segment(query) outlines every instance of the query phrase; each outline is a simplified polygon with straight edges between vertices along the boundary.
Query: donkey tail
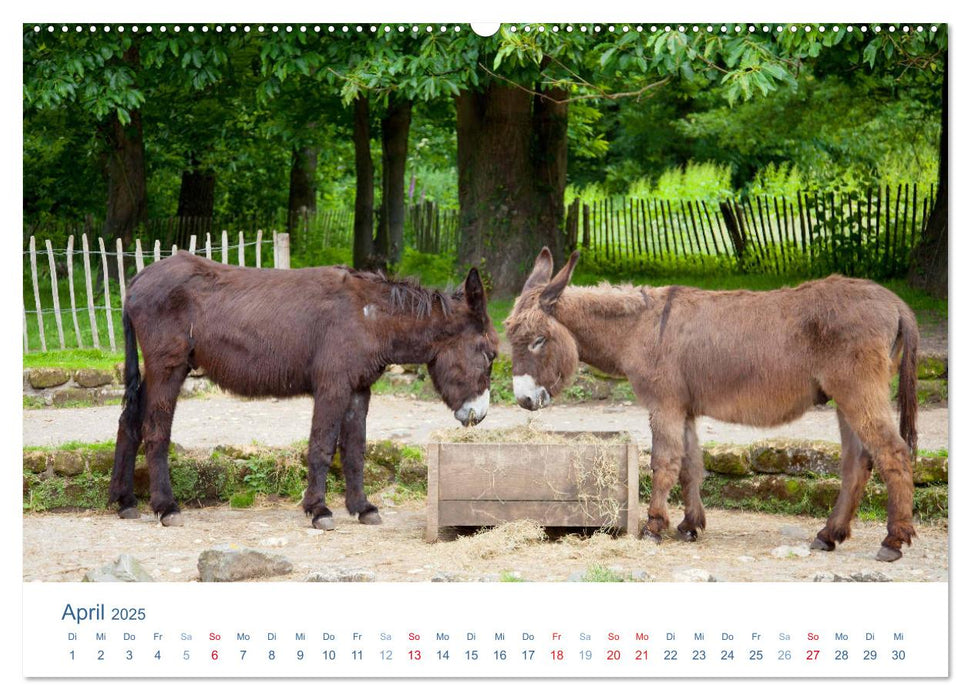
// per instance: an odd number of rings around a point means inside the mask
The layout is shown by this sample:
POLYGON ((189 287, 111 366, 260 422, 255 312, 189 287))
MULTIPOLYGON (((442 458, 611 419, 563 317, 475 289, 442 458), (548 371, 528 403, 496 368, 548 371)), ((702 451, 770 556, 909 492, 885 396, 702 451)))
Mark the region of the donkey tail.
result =
POLYGON ((918 400, 917 395, 917 355, 919 340, 919 332, 913 312, 906 308, 901 311, 896 345, 903 349, 899 369, 898 406, 900 417, 900 434, 911 449, 912 453, 916 453, 917 439, 917 428, 916 424, 918 400))
POLYGON ((129 435, 137 434, 142 421, 142 406, 139 395, 141 386, 141 379, 137 341, 128 311, 124 309, 122 315, 125 344, 124 380, 123 412, 121 419, 129 435))

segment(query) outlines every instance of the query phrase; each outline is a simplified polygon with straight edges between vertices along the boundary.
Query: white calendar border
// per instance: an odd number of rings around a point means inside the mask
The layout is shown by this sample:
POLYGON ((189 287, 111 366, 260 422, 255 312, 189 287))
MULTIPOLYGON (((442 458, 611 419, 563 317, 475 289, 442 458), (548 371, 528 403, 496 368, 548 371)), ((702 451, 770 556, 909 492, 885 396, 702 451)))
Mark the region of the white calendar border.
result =
MULTIPOLYGON (((525 4, 512 0, 496 0, 469 10, 442 2, 424 3, 423 8, 381 0, 362 7, 346 5, 325 9, 328 17, 382 21, 418 18, 436 21, 536 21, 529 11, 538 7, 541 18, 599 21, 611 13, 618 17, 629 16, 629 7, 644 13, 643 5, 623 2, 603 2, 565 9, 559 2, 525 4), (407 8, 408 17, 395 15, 407 8)), ((781 680, 733 681, 728 690, 763 695, 818 698, 819 693, 838 689, 879 694, 884 697, 913 696, 922 683, 903 681, 822 681, 807 684, 781 680)), ((966 560, 952 547, 949 559, 951 575, 951 682, 931 686, 931 693, 949 695, 956 688, 956 680, 968 677, 966 657, 971 649, 965 641, 967 605, 962 595, 953 595, 967 579, 966 560)), ((154 21, 169 19, 211 21, 222 8, 177 0, 153 7, 141 7, 123 17, 100 2, 83 4, 84 18, 95 17, 118 21, 154 21)), ((650 17, 675 21, 694 17, 734 19, 743 14, 768 18, 781 13, 777 3, 746 3, 745 7, 705 1, 685 6, 650 8, 650 17)), ((168 697, 173 690, 194 689, 212 690, 211 682, 230 692, 252 688, 253 680, 177 681, 156 684, 121 681, 84 681, 86 689, 137 692, 140 697, 168 697)), ((15 8, 16 18, 7 17, 3 47, 10 66, 19 58, 19 22, 78 16, 78 4, 59 0, 15 8)), ((828 1, 814 4, 812 15, 846 21, 878 21, 914 15, 912 4, 896 1, 867 6, 828 1)), ((543 689, 571 697, 601 689, 684 692, 686 680, 651 680, 648 687, 637 681, 542 681, 543 689)), ((537 691, 537 682, 518 680, 471 684, 460 680, 406 681, 406 688, 477 697, 509 690, 537 691)), ((264 681, 258 689, 280 688, 292 692, 322 690, 326 692, 399 691, 401 681, 330 681, 324 690, 316 681, 264 681)), ((13 688, 39 698, 76 691, 71 681, 26 682, 22 677, 16 656, 7 644, 3 657, 4 679, 13 688)), ((4 78, 5 163, 22 158, 19 90, 8 82, 9 70, 4 78)), ((22 562, 22 532, 17 469, 11 469, 5 490, 9 501, 4 509, 5 532, 21 535, 7 537, 6 555, 22 562)), ((924 3, 919 9, 921 15, 933 15, 951 23, 951 35, 959 38, 957 48, 951 47, 953 82, 966 82, 967 59, 962 45, 964 21, 944 6, 924 3)), ((952 298, 963 301, 949 311, 953 321, 950 338, 952 358, 967 348, 966 313, 961 307, 968 294, 966 276, 957 276, 952 269, 952 298)), ((270 13, 264 3, 246 6, 230 5, 232 16, 281 19, 304 17, 317 9, 301 3, 276 3, 270 13)), ((951 416, 966 417, 966 376, 961 362, 950 367, 951 416)), ((951 532, 964 529, 964 515, 955 507, 963 480, 960 467, 951 472, 951 532)), ((12 270, 5 276, 8 298, 21 299, 17 256, 6 256, 12 270)), ((19 601, 22 584, 11 565, 3 579, 5 601, 19 601)), ((950 158, 955 191, 966 191, 967 177, 966 158, 950 158)), ((12 403, 21 391, 14 372, 3 377, 10 415, 17 410, 12 403)), ((950 460, 963 457, 968 447, 964 434, 951 430, 950 460)), ((8 212, 20 207, 22 182, 3 191, 8 212)), ((15 433, 6 440, 10 464, 20 464, 20 435, 15 433)), ((968 261, 967 245, 958 234, 952 237, 952 260, 968 261)), ((955 154, 967 155, 967 139, 958 127, 949 136, 955 154)), ((968 115, 966 91, 951 91, 953 113, 968 115)), ((968 199, 955 197, 950 205, 952 221, 964 221, 968 199)), ((690 682, 694 691, 722 693, 725 688, 715 680, 690 682)), ((20 353, 16 334, 8 336, 4 357, 11 360, 20 353)), ((16 327, 16 305, 6 306, 6 328, 16 327)), ((804 12, 787 8, 782 12, 794 19, 804 12)), ((549 584, 553 591, 562 584, 549 584)), ((951 120, 958 125, 967 119, 951 120)))

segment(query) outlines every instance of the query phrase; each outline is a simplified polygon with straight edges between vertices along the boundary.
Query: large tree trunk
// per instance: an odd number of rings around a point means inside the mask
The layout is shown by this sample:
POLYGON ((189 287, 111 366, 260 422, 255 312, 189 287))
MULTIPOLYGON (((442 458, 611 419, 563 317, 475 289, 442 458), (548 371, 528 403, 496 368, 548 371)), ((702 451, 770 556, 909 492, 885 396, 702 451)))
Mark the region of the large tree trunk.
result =
POLYGON ((942 299, 948 298, 948 104, 948 62, 945 54, 942 91, 938 186, 934 206, 918 244, 913 251, 907 279, 910 285, 942 299))
POLYGON ((215 175, 212 171, 198 168, 198 160, 192 156, 190 167, 183 171, 182 175, 177 213, 178 221, 177 237, 175 243, 181 248, 187 248, 192 235, 196 235, 198 240, 211 230, 214 207, 215 175))
POLYGON ((392 264, 400 262, 404 243, 405 202, 404 191, 404 182, 412 104, 411 100, 401 100, 391 97, 387 111, 381 122, 382 150, 382 198, 378 230, 375 247, 377 256, 392 264))
MULTIPOLYGON (((147 221, 147 193, 143 133, 140 110, 131 110, 129 124, 123 125, 114 113, 99 129, 106 146, 104 165, 108 194, 105 219, 102 234, 108 246, 112 238, 121 238, 126 248, 131 244, 137 227, 147 221)), ((133 43, 123 56, 123 61, 137 67, 139 61, 138 43, 133 43)))
POLYGON ((316 172, 318 156, 318 151, 315 147, 293 148, 290 176, 290 183, 288 207, 288 229, 291 239, 291 246, 295 245, 295 240, 299 238, 298 232, 308 216, 316 212, 316 172))
POLYGON ((359 96, 354 102, 353 141, 355 149, 355 162, 356 184, 353 237, 353 266, 360 269, 369 269, 373 267, 374 229, 373 219, 374 211, 374 179, 373 164, 370 148, 370 119, 368 98, 359 96))
POLYGON ((556 104, 518 88, 491 84, 481 92, 463 91, 456 99, 457 115, 459 199, 462 236, 459 252, 460 263, 482 267, 494 294, 506 296, 518 293, 537 254, 543 246, 550 246, 558 262, 562 261, 562 224, 566 161, 566 104, 556 104))
POLYGON ((147 216, 147 195, 143 138, 140 112, 135 110, 130 113, 131 122, 123 126, 115 115, 100 129, 107 146, 104 163, 108 194, 105 219, 102 232, 107 244, 114 238, 121 238, 126 248, 131 244, 137 227, 145 223, 147 216))

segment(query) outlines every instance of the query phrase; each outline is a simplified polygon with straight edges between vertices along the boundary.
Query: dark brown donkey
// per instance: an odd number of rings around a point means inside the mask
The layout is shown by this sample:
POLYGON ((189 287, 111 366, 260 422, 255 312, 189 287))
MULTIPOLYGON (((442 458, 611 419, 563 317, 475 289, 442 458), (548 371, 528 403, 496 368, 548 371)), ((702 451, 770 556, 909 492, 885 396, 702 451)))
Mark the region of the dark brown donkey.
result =
POLYGON ((309 481, 302 505, 318 529, 333 529, 332 513, 325 504, 326 477, 336 450, 340 448, 348 511, 366 525, 380 523, 378 509, 365 498, 363 482, 366 419, 371 387, 389 363, 426 363, 434 386, 459 421, 468 426, 482 420, 488 411, 491 367, 499 342, 487 312, 484 290, 478 273, 473 267, 460 290, 450 294, 424 289, 417 285, 343 267, 324 267, 295 270, 247 269, 216 263, 182 251, 139 272, 129 287, 123 317, 126 347, 124 406, 119 424, 110 496, 123 518, 139 517, 133 490, 134 456, 143 441, 150 477, 150 506, 164 525, 181 525, 181 517, 171 489, 167 456, 173 416, 181 385, 190 369, 201 367, 218 386, 243 396, 276 396, 313 395, 314 407, 309 444, 309 481), (137 345, 142 346, 145 376, 140 377, 137 345))
POLYGON ((836 276, 785 289, 764 292, 703 290, 676 286, 658 288, 602 285, 590 288, 568 287, 578 254, 551 280, 553 264, 549 250, 542 250, 505 326, 512 346, 513 384, 518 403, 531 411, 543 407, 569 383, 579 361, 629 379, 639 400, 650 411, 652 488, 645 534, 657 540, 668 525, 667 498, 676 480, 680 480, 686 511, 678 530, 683 539, 694 540, 706 521, 699 491, 703 474, 702 455, 695 429, 695 417, 705 415, 723 421, 769 427, 794 420, 814 405, 835 399, 842 442, 842 485, 834 510, 811 546, 829 551, 846 538, 874 463, 888 489, 888 532, 877 559, 895 561, 915 534, 912 523, 913 487, 911 456, 916 446, 916 362, 918 332, 914 314, 897 296, 873 282, 836 276), (895 429, 889 399, 889 381, 899 366, 899 427, 895 429))

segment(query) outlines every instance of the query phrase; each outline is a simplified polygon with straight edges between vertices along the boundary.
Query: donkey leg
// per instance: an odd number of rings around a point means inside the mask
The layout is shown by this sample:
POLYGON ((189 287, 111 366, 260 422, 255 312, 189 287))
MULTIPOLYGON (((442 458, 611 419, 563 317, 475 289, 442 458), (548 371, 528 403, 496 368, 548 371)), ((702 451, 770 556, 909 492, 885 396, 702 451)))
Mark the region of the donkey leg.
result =
POLYGON ((357 514, 360 522, 366 524, 380 524, 381 520, 377 507, 367 501, 364 491, 364 458, 366 443, 366 420, 370 397, 370 388, 354 393, 342 420, 338 445, 341 456, 341 465, 345 481, 345 502, 348 512, 353 515, 357 514))
POLYGON ((139 517, 136 499, 134 495, 134 474, 136 455, 142 440, 142 426, 145 403, 145 395, 144 386, 140 386, 134 401, 125 405, 119 421, 112 476, 109 488, 109 505, 117 502, 119 506, 118 513, 121 518, 134 519, 139 517))
POLYGON ((686 541, 696 541, 698 536, 698 530, 706 527, 705 515, 701 497, 700 489, 704 474, 702 451, 698 439, 696 431, 694 417, 689 417, 685 420, 684 429, 684 453, 679 478, 684 504, 684 518, 677 528, 682 538, 686 541))
POLYGON ((851 522, 857 511, 873 467, 872 459, 855 432, 850 426, 841 410, 837 408, 837 414, 841 437, 841 488, 834 508, 824 528, 820 530, 811 546, 812 549, 832 551, 835 545, 850 537, 851 530, 851 522))
POLYGON ((871 456, 887 488, 888 533, 876 558, 882 561, 894 561, 902 556, 900 547, 905 543, 909 545, 916 534, 912 520, 914 485, 910 449, 900 436, 894 423, 884 387, 870 391, 870 401, 866 395, 843 401, 842 408, 847 420, 871 456))
POLYGON ((301 504, 306 514, 311 516, 313 526, 318 529, 331 530, 335 528, 332 511, 326 507, 326 482, 336 449, 341 425, 341 420, 348 407, 347 397, 342 396, 338 397, 317 393, 315 398, 308 454, 308 486, 301 504))
POLYGON ((684 414, 674 411, 664 411, 658 410, 651 413, 652 445, 651 461, 652 483, 648 514, 648 521, 641 531, 641 537, 646 536, 656 541, 660 541, 662 531, 666 530, 669 525, 667 502, 670 491, 678 479, 684 452, 684 414))
POLYGON ((153 511, 164 526, 180 526, 184 524, 172 491, 168 459, 172 422, 180 388, 188 372, 188 365, 177 367, 146 367, 145 382, 145 411, 142 432, 150 481, 150 504, 153 511))

